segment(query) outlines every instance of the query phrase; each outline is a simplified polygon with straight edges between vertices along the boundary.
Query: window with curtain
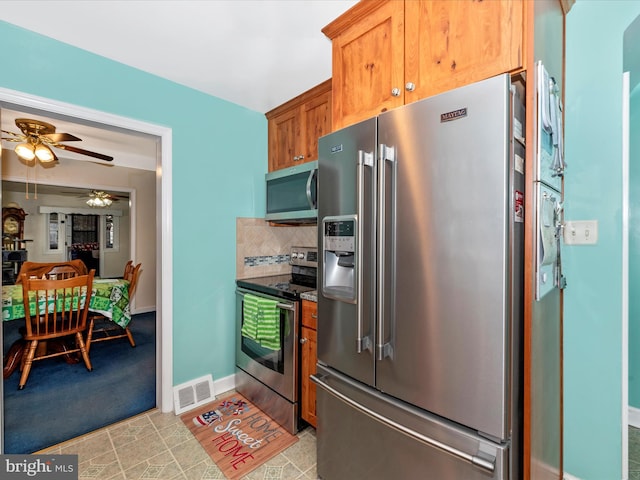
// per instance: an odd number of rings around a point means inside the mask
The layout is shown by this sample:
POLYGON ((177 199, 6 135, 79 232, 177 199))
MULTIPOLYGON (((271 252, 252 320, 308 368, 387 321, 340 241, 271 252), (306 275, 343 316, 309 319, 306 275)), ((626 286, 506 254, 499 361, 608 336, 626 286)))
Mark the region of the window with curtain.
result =
POLYGON ((99 239, 99 215, 82 215, 74 214, 71 215, 72 227, 72 244, 77 244, 98 243, 99 239))

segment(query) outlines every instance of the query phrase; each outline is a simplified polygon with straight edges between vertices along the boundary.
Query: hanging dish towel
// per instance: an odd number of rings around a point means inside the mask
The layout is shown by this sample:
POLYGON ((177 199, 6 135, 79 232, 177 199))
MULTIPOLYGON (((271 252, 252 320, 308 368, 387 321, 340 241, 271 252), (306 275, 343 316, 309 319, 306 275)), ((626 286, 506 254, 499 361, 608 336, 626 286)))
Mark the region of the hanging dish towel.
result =
POLYGON ((263 298, 258 298, 258 311, 257 338, 261 346, 277 351, 281 349, 280 340, 280 313, 276 301, 263 298))
POLYGON ((257 333, 258 317, 259 312, 258 307, 259 297, 249 294, 244 294, 243 311, 243 324, 241 330, 242 335, 255 341, 259 341, 257 333))

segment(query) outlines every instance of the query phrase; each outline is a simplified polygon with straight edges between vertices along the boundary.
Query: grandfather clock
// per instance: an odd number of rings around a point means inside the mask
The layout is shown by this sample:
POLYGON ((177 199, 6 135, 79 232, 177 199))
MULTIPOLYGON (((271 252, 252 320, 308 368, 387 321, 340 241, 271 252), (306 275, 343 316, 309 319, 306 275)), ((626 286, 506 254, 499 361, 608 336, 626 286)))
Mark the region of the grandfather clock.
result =
POLYGON ((24 241, 24 221, 27 214, 22 208, 16 207, 2 207, 2 235, 3 239, 2 248, 2 285, 15 283, 16 278, 22 264, 27 258, 26 244, 24 241))
POLYGON ((2 212, 3 250, 18 250, 23 248, 14 240, 22 240, 24 237, 24 221, 27 214, 22 208, 16 207, 3 207, 2 212))

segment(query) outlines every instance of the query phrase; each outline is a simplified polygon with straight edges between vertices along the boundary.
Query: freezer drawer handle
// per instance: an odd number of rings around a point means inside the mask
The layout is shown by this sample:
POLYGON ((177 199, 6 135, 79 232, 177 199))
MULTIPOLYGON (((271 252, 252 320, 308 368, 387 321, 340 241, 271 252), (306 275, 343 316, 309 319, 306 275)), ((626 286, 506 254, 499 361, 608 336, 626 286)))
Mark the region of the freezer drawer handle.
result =
POLYGON ((436 448, 486 470, 492 473, 495 471, 495 457, 491 460, 467 453, 419 433, 379 414, 351 399, 333 388, 323 381, 326 376, 319 377, 315 375, 309 375, 312 381, 332 395, 368 416, 392 428, 429 446, 436 448))

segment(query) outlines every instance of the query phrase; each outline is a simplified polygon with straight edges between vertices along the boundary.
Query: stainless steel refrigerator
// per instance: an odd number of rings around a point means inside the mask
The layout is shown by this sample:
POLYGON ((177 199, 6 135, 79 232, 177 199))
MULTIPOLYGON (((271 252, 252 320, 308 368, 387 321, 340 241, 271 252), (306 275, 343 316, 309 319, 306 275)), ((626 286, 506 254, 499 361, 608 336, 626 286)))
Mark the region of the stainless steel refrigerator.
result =
POLYGON ((319 238, 317 374, 312 377, 317 386, 317 475, 323 479, 516 479, 522 476, 522 365, 524 176, 523 107, 507 74, 412 103, 323 137, 319 140, 318 213, 319 238))

